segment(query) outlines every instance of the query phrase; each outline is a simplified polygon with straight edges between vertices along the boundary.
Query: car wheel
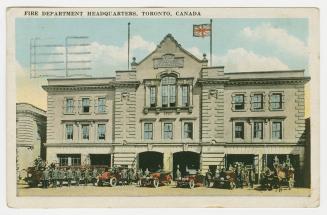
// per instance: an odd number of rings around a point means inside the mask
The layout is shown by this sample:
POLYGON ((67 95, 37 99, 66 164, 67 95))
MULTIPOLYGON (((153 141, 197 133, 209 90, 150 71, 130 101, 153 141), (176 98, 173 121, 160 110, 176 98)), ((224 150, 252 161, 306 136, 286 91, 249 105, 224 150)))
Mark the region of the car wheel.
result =
POLYGON ((195 183, 193 179, 192 178, 189 182, 189 188, 193 189, 195 187, 195 183))
POLYGON ((115 187, 117 184, 117 180, 114 176, 113 178, 110 178, 110 185, 111 187, 115 187))
POLYGON ((153 186, 156 188, 160 187, 159 186, 159 179, 154 179, 153 182, 153 186))

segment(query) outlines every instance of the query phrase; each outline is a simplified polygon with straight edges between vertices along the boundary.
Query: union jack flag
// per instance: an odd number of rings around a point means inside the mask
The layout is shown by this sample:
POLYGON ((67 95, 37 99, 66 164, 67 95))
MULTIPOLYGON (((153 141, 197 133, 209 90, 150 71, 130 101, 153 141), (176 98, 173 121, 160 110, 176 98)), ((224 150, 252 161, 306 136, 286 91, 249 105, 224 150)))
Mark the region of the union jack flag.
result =
POLYGON ((209 24, 201 24, 199 25, 193 25, 193 36, 196 37, 205 37, 210 36, 211 32, 211 25, 209 24))

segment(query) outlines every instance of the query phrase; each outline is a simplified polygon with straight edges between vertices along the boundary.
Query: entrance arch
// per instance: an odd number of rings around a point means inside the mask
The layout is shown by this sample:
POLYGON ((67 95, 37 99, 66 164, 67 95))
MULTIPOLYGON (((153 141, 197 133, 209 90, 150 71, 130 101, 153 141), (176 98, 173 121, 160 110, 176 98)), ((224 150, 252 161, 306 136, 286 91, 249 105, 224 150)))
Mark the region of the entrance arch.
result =
POLYGON ((195 152, 188 151, 185 151, 181 152, 177 152, 173 154, 173 176, 175 180, 176 175, 177 165, 179 165, 179 169, 182 175, 183 176, 187 174, 187 170, 198 170, 200 167, 200 154, 195 152))
POLYGON ((158 171, 158 170, 163 168, 163 153, 158 152, 154 151, 145 151, 147 152, 143 152, 139 153, 138 158, 139 169, 141 169, 144 171, 145 171, 147 167, 149 171, 152 172, 158 171))

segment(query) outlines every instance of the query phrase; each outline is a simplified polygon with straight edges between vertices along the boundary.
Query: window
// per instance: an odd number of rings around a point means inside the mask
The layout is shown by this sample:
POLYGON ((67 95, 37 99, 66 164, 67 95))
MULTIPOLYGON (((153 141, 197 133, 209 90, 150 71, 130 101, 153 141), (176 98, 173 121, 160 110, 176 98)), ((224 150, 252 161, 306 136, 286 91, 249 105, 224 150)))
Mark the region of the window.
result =
POLYGON ((172 123, 164 123, 164 139, 173 139, 173 127, 172 123))
POLYGON ((156 107, 156 88, 155 86, 151 86, 150 89, 150 107, 156 107))
POLYGON ((90 109, 90 103, 89 98, 83 98, 82 101, 82 112, 85 113, 89 113, 90 109))
POLYGON ((193 123, 191 122, 185 122, 184 125, 184 138, 187 139, 193 139, 193 123))
POLYGON ((182 89, 182 106, 185 107, 189 106, 189 86, 185 85, 181 87, 182 89))
POLYGON ((244 139, 244 122, 235 122, 235 138, 240 139, 244 139))
POLYGON ((71 124, 67 124, 66 127, 66 139, 69 140, 73 140, 73 125, 71 124))
POLYGON ((89 140, 89 125, 82 125, 82 139, 85 140, 89 140))
POLYGON ((98 131, 97 129, 98 133, 98 140, 105 140, 106 126, 105 124, 98 124, 98 131))
POLYGON ((71 165, 74 166, 80 166, 81 164, 81 157, 79 156, 72 156, 71 159, 71 165))
POLYGON ((59 165, 62 166, 68 166, 68 156, 59 156, 59 165))
POLYGON ((98 112, 100 113, 104 113, 106 110, 106 102, 105 98, 98 98, 98 112))
POLYGON ((175 107, 176 105, 176 78, 174 77, 164 77, 162 80, 162 107, 175 107))
POLYGON ((254 122, 253 138, 258 139, 263 139, 263 122, 254 122))
POLYGON ((234 110, 244 110, 245 105, 244 104, 244 95, 242 94, 236 94, 234 97, 234 110))
POLYGON ((144 139, 148 140, 152 140, 153 138, 153 124, 151 123, 144 123, 144 139))
POLYGON ((282 122, 272 122, 272 139, 282 139, 282 122))
POLYGON ((59 161, 59 165, 62 166, 80 166, 81 164, 81 155, 79 154, 59 154, 58 156, 57 154, 59 161))
POLYGON ((66 113, 73 113, 74 106, 73 103, 73 99, 71 98, 67 98, 66 101, 66 113))
POLYGON ((252 97, 252 109, 255 110, 259 110, 263 109, 263 95, 261 94, 254 94, 252 97))
POLYGON ((271 109, 274 110, 282 109, 282 94, 280 93, 274 93, 272 94, 271 95, 271 109))

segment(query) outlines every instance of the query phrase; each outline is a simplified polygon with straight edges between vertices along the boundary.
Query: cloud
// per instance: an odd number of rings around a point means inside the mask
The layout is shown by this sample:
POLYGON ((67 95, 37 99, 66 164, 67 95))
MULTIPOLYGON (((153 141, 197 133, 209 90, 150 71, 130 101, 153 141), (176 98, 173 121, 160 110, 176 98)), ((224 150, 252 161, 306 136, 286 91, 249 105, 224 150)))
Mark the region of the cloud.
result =
POLYGON ((47 82, 45 79, 39 78, 32 79, 31 80, 30 75, 28 70, 23 68, 16 60, 12 60, 11 67, 9 70, 15 72, 16 76, 16 101, 18 102, 22 102, 29 103, 45 110, 47 109, 47 93, 40 87, 45 84, 46 86, 47 82))
POLYGON ((287 52, 292 55, 301 57, 309 55, 308 54, 308 48, 305 43, 301 40, 294 36, 289 34, 286 29, 275 27, 268 23, 260 25, 254 28, 248 27, 244 28, 241 32, 241 35, 248 39, 253 41, 257 41, 259 40, 265 42, 267 42, 274 45, 279 49, 287 52))
MULTIPOLYGON (((221 65, 225 67, 225 72, 237 72, 258 71, 284 70, 286 70, 290 68, 279 59, 275 57, 271 57, 259 55, 251 51, 247 50, 243 48, 232 49, 228 50, 226 54, 221 56, 213 55, 213 65, 221 65)), ((200 50, 196 47, 191 47, 193 48, 187 49, 194 55, 201 59, 202 54, 200 50)))

